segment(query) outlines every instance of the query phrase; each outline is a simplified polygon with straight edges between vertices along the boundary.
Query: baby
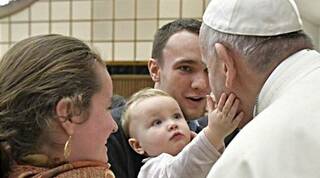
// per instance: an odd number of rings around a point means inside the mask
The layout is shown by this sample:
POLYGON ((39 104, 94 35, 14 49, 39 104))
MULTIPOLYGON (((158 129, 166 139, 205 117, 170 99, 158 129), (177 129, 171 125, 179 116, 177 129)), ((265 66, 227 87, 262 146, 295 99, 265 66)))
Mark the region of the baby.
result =
POLYGON ((208 117, 208 126, 203 129, 197 136, 191 132, 180 108, 176 100, 163 91, 156 89, 143 89, 132 96, 127 103, 125 111, 122 118, 122 125, 128 138, 128 142, 135 152, 142 155, 148 156, 139 173, 138 178, 163 178, 170 177, 197 178, 206 177, 210 169, 221 154, 220 152, 224 149, 224 138, 235 130, 243 116, 242 112, 238 113, 239 100, 231 93, 227 98, 227 94, 222 94, 218 103, 215 108, 215 101, 209 96, 207 97, 208 117))

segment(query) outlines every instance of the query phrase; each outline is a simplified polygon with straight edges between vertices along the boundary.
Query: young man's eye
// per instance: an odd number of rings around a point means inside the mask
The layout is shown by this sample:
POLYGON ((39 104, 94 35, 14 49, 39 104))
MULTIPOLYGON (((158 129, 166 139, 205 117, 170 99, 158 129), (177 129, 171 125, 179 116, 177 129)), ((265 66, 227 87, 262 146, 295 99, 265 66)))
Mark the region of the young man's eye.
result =
POLYGON ((156 120, 152 122, 152 126, 156 126, 161 125, 162 121, 160 120, 156 120))
POLYGON ((179 69, 180 70, 184 72, 191 72, 192 70, 192 68, 188 66, 180 66, 179 69))

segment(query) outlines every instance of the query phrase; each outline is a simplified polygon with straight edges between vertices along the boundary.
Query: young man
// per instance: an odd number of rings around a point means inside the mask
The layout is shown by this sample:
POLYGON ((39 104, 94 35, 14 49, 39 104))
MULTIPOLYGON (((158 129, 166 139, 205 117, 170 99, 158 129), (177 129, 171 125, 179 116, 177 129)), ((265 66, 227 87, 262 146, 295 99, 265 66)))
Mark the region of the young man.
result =
POLYGON ((202 116, 205 112, 206 96, 210 91, 208 82, 208 78, 206 66, 202 63, 199 42, 199 31, 201 26, 201 22, 191 19, 180 19, 161 27, 155 36, 151 59, 149 60, 148 65, 151 77, 155 84, 154 88, 160 89, 167 92, 170 95, 177 100, 185 116, 188 121, 196 119, 202 116))
MULTIPOLYGON (((203 127, 195 120, 204 115, 206 103, 206 96, 210 91, 208 81, 208 76, 206 67, 201 60, 200 48, 198 35, 201 25, 200 21, 192 19, 178 19, 163 26, 156 32, 153 44, 152 56, 148 63, 151 79, 155 82, 154 88, 164 90, 177 101, 191 130, 198 133, 203 127)), ((112 111, 114 118, 118 124, 119 128, 117 133, 113 134, 109 139, 107 144, 109 160, 111 167, 117 178, 136 178, 140 169, 144 157, 136 153, 131 149, 121 126, 121 115, 123 108, 121 107, 112 111)), ((228 141, 232 137, 228 137, 228 141)))
MULTIPOLYGON (((188 126, 194 131, 199 132, 201 128, 198 123, 192 120, 196 119, 204 115, 206 103, 206 95, 210 92, 206 67, 201 60, 200 48, 198 35, 201 25, 200 21, 192 19, 178 19, 161 27, 156 33, 153 44, 152 57, 148 63, 150 75, 155 84, 154 88, 163 90, 176 99, 181 108, 186 120, 191 121, 188 126)), ((114 172, 117 178, 136 178, 140 169, 144 157, 136 153, 131 149, 121 126, 121 115, 123 108, 118 108, 113 111, 113 116, 119 127, 118 132, 112 135, 109 139, 107 144, 109 161, 114 172)))
POLYGON ((238 96, 241 102, 239 109, 243 110, 245 114, 240 126, 245 126, 238 135, 231 143, 209 173, 208 178, 224 178, 235 177, 258 178, 294 177, 313 178, 320 177, 320 161, 319 156, 320 143, 319 139, 320 131, 320 111, 318 107, 320 102, 320 54, 314 50, 310 40, 302 30, 301 20, 295 4, 293 0, 240 0, 234 1, 216 0, 211 2, 204 13, 200 36, 203 58, 208 67, 210 83, 214 95, 218 100, 222 93, 232 92, 238 96))

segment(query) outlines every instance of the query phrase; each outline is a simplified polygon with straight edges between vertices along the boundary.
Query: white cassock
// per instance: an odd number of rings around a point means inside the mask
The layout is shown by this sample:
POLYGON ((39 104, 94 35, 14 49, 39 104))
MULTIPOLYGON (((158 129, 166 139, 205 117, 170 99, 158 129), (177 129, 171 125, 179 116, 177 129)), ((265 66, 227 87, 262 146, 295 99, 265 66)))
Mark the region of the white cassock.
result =
POLYGON ((320 54, 313 50, 301 50, 288 58, 279 65, 271 74, 264 85, 257 99, 256 110, 256 117, 244 127, 226 149, 218 161, 214 164, 207 177, 208 178, 320 178, 320 54))

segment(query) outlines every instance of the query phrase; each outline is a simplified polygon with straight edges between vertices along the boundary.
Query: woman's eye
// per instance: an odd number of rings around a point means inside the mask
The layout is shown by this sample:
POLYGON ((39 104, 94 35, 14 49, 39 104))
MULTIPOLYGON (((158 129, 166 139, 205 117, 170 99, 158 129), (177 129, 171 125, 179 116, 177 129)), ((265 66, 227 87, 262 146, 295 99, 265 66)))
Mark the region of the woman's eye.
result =
POLYGON ((112 106, 110 106, 106 108, 107 113, 108 112, 112 110, 113 109, 112 106))

